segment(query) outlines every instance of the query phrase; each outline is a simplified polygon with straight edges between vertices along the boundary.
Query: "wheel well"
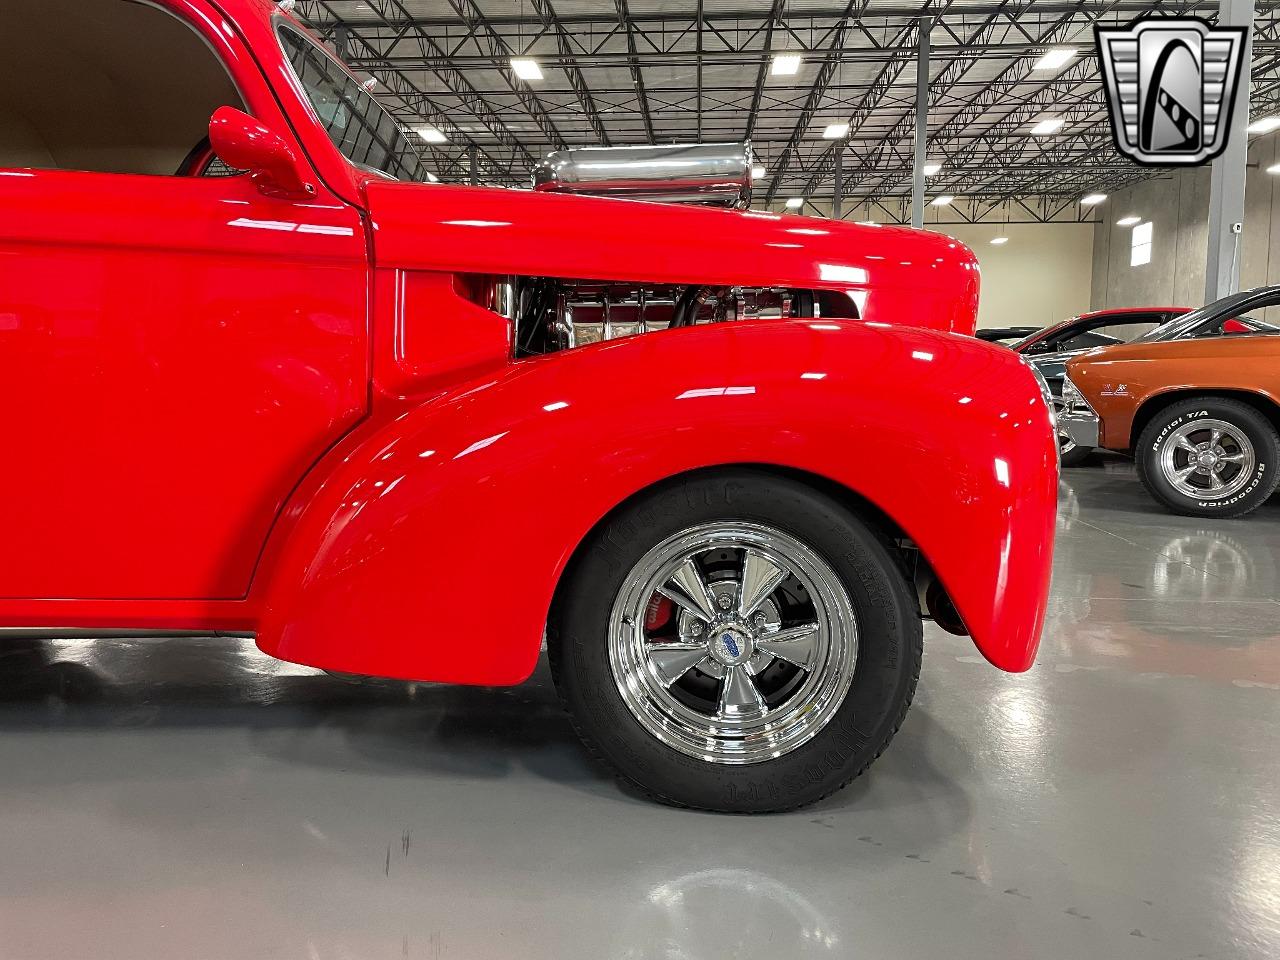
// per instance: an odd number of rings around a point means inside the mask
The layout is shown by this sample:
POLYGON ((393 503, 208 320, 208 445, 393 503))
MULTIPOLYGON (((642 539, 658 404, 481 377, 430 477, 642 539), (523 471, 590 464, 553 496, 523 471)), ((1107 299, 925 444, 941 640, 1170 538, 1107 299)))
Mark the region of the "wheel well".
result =
POLYGON ((798 469, 769 464, 746 462, 695 469, 671 476, 634 492, 602 517, 580 541, 560 575, 552 600, 550 614, 554 613, 562 591, 571 580, 575 568, 596 533, 620 511, 625 509, 637 498, 696 478, 744 469, 773 474, 802 483, 826 495, 856 515, 882 543, 897 563, 900 572, 915 592, 923 610, 926 591, 939 583, 928 564, 900 525, 874 503, 846 486, 821 475, 798 469))
POLYGON ((1130 432, 1129 446, 1131 450, 1136 447, 1143 430, 1162 410, 1179 401, 1197 398, 1219 398, 1230 399, 1245 403, 1256 409, 1271 422, 1280 433, 1280 405, 1265 395, 1246 390, 1186 388, 1159 394, 1143 402, 1136 411, 1130 432))

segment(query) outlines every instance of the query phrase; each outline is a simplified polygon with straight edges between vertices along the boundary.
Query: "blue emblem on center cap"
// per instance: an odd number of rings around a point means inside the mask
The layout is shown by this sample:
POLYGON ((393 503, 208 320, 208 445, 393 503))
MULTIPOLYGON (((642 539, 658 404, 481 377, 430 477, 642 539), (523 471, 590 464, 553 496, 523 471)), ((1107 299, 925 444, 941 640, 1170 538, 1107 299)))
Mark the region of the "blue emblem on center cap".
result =
POLYGON ((736 641, 731 633, 726 633, 722 635, 722 641, 732 657, 737 658, 740 654, 740 649, 736 641))

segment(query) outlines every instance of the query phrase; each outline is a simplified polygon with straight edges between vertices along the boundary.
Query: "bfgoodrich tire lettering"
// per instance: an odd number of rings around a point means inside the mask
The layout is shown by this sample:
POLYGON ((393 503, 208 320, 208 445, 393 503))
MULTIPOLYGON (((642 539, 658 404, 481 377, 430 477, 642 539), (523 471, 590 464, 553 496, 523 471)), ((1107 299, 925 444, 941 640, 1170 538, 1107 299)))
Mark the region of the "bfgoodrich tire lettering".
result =
POLYGON ((1174 512, 1192 516, 1230 518, 1241 517, 1257 509, 1273 494, 1280 479, 1277 468, 1280 457, 1280 438, 1271 422, 1256 408, 1242 401, 1221 397, 1200 397, 1175 403, 1160 411, 1143 430, 1134 452, 1140 478, 1153 497, 1174 512))
POLYGON ((882 752, 903 721, 921 669, 922 631, 918 607, 900 570, 875 534, 848 509, 802 482, 747 467, 701 474, 646 492, 620 510, 592 537, 572 566, 552 612, 548 633, 550 659, 556 685, 586 746, 625 779, 656 798, 674 804, 726 812, 752 813, 791 809, 810 803, 848 784, 882 752), (856 620, 856 662, 846 691, 819 729, 787 745, 781 756, 739 762, 720 756, 715 763, 661 741, 621 693, 610 654, 610 625, 617 602, 636 567, 660 545, 686 532, 736 524, 745 529, 777 531, 806 545, 836 576, 856 620))

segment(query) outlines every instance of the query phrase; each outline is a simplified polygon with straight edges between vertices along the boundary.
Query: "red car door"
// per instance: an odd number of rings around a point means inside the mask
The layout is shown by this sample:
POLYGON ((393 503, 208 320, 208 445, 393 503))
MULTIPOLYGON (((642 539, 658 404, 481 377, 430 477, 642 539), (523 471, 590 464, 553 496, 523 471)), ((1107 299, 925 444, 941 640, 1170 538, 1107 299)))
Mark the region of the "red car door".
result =
MULTIPOLYGON (((9 167, 0 159, 0 397, 3 461, 0 485, 0 598, 193 599, 244 597, 268 531, 290 491, 325 449, 362 417, 368 404, 367 251, 362 217, 324 188, 303 202, 265 196, 247 176, 166 176, 9 167)), ((266 103, 260 90, 245 102, 266 103)), ((234 41, 215 36, 221 49, 234 41)))

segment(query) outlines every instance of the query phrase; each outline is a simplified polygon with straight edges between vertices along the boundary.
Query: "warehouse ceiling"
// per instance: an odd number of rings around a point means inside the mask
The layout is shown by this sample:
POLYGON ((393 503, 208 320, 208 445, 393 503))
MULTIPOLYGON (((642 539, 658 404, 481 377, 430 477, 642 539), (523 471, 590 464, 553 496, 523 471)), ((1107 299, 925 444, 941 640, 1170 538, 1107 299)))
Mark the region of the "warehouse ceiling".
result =
MULTIPOLYGON (((846 216, 863 203, 900 218, 910 189, 917 59, 922 15, 930 17, 928 159, 941 168, 927 182, 930 195, 954 195, 956 216, 977 220, 996 215, 1018 219, 1082 219, 1091 214, 1078 200, 1151 175, 1117 154, 1112 142, 1093 39, 1093 25, 1124 25, 1141 13, 1190 14, 1216 20, 1217 2, 1138 3, 1125 0, 963 0, 934 2, 777 0, 300 0, 295 7, 357 70, 378 79, 377 92, 404 124, 446 142, 422 145, 443 180, 527 186, 532 165, 550 150, 570 146, 750 140, 765 174, 755 185, 754 206, 776 208, 795 196, 824 211, 830 207, 839 152, 846 216), (542 79, 522 80, 512 68, 512 57, 536 59, 542 79), (1074 48, 1074 55, 1054 68, 1036 67, 1047 51, 1074 48), (1065 121, 1051 136, 1034 136, 1031 126, 1053 116, 1065 121), (775 75, 775 56, 799 56, 795 74, 775 75), (846 139, 823 139, 828 126, 849 124, 846 139)), ((1280 114, 1280 3, 1258 1, 1252 59, 1252 118, 1280 114)))

